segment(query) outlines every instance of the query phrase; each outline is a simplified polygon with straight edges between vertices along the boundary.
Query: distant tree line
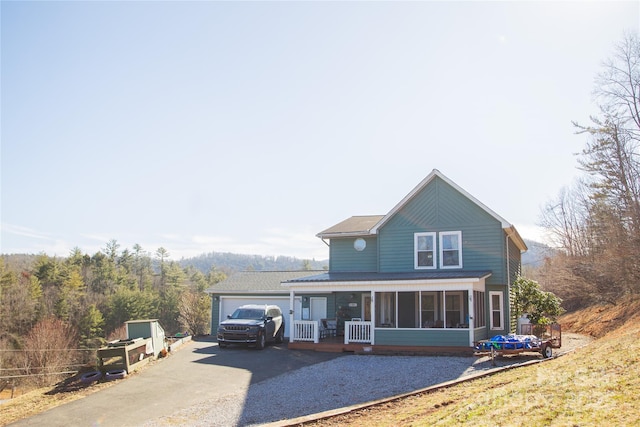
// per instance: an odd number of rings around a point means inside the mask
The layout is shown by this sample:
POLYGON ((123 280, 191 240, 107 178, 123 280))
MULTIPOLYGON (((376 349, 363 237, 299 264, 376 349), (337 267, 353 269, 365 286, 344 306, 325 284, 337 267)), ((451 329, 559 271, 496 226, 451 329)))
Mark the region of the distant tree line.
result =
POLYGON ((611 58, 605 62, 595 81, 594 97, 599 107, 599 113, 586 125, 573 123, 578 133, 586 137, 586 146, 578 156, 579 168, 584 172, 582 178, 570 187, 563 189, 555 200, 550 201, 544 209, 541 223, 549 232, 555 245, 561 249, 540 268, 538 279, 546 288, 551 289, 564 300, 565 307, 571 309, 597 302, 615 303, 624 297, 640 294, 640 154, 638 150, 640 145, 640 42, 637 34, 628 34, 616 48, 611 58))
POLYGON ((218 266, 221 270, 226 272, 241 271, 286 271, 309 270, 324 270, 328 269, 328 260, 321 261, 311 260, 302 260, 296 257, 284 256, 267 256, 238 254, 226 252, 210 252, 197 256, 179 261, 180 265, 184 267, 191 266, 202 272, 207 272, 212 265, 218 266))

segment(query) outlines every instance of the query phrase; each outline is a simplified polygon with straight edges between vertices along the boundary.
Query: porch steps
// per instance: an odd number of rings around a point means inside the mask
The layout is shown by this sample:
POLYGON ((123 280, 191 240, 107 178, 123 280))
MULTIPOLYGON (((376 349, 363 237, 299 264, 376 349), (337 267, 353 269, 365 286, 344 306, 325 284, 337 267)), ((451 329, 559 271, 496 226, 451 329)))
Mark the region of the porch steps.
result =
POLYGON ((312 342, 288 342, 288 348, 298 350, 310 350, 322 352, 332 352, 336 353, 345 352, 353 352, 355 353, 360 352, 364 353, 363 347, 371 347, 370 345, 356 344, 346 344, 337 342, 325 343, 320 343, 316 344, 312 342))

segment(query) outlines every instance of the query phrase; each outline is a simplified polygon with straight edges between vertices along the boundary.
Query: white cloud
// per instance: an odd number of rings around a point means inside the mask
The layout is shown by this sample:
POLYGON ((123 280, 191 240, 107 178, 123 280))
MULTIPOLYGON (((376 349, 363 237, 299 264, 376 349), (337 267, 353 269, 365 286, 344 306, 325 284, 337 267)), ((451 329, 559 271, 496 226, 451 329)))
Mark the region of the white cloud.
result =
POLYGON ((17 225, 5 223, 3 222, 0 226, 3 234, 6 233, 18 236, 31 238, 36 239, 42 239, 51 240, 51 238, 48 234, 34 230, 34 229, 17 225))

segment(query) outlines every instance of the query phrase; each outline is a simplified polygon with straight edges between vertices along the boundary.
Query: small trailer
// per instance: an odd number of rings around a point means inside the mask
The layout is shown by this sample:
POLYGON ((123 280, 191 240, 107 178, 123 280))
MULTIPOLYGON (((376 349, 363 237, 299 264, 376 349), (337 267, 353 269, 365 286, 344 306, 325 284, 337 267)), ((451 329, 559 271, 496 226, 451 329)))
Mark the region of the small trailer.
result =
POLYGON ((513 334, 504 336, 500 335, 487 340, 482 340, 474 342, 474 354, 478 356, 491 355, 493 364, 495 356, 514 355, 525 353, 540 353, 543 358, 550 358, 553 354, 553 348, 561 348, 561 326, 558 324, 544 325, 522 324, 521 329, 522 334, 517 335, 513 334))

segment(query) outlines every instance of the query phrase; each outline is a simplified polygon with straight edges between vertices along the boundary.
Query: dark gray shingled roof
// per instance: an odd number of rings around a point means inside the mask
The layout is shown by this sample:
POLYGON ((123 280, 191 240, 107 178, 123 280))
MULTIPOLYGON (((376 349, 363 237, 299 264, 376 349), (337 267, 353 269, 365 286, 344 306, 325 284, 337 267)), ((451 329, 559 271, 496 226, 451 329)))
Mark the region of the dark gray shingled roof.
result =
POLYGON ((477 271, 425 272, 409 272, 385 273, 365 272, 361 273, 353 272, 326 272, 321 274, 301 276, 287 280, 287 282, 292 283, 323 282, 341 282, 364 281, 390 281, 413 280, 460 279, 478 279, 489 276, 493 273, 489 270, 477 271))
POLYGON ((259 293, 289 293, 289 289, 281 285, 281 283, 290 280, 305 276, 316 275, 321 271, 310 271, 248 271, 235 273, 219 283, 210 287, 205 291, 208 293, 248 293, 254 294, 259 293))
POLYGON ((365 216, 353 216, 321 232, 316 235, 319 237, 334 237, 342 235, 347 235, 351 236, 356 235, 369 235, 371 230, 378 222, 384 218, 384 215, 367 215, 365 216))

